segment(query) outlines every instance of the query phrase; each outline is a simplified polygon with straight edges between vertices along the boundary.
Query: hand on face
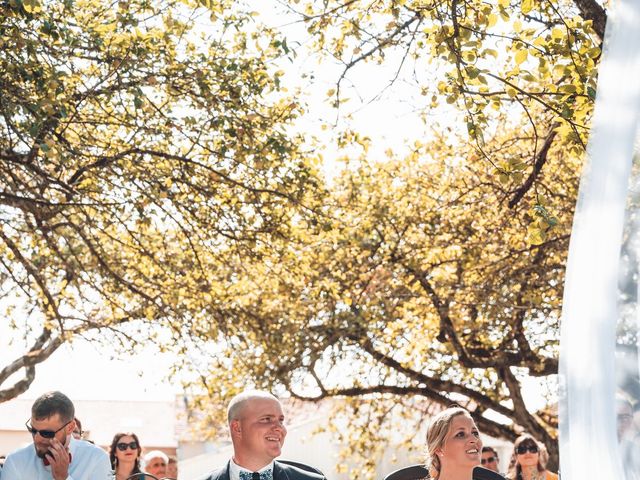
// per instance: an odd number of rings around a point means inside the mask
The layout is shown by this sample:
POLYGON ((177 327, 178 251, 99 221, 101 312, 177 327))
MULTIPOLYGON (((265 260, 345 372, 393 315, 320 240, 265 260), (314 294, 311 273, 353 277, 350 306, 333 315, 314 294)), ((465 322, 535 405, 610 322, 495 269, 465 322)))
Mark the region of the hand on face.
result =
POLYGON ((54 480, 67 480, 70 461, 69 451, 66 446, 57 439, 52 439, 46 456, 49 461, 51 468, 52 475, 54 480))
POLYGON ((69 440, 69 435, 74 426, 74 422, 63 422, 58 413, 47 418, 38 420, 31 418, 29 427, 32 434, 35 449, 38 457, 43 458, 47 455, 54 440, 56 440, 67 448, 69 440), (40 432, 47 434, 46 439, 40 432), (52 437, 48 435, 53 435, 52 437))

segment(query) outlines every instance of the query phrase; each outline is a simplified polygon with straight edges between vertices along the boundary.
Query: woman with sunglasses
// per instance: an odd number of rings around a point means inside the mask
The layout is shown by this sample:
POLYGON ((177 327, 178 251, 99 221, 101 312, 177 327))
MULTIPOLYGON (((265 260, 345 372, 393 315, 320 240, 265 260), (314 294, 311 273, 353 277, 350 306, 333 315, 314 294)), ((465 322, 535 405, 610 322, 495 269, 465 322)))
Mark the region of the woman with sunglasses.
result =
POLYGON ((545 469, 546 460, 543 455, 543 446, 532 436, 528 434, 524 434, 517 438, 514 444, 514 449, 513 458, 515 460, 510 467, 507 477, 511 480, 558 480, 558 475, 545 469))
MULTIPOLYGON (((131 432, 125 433, 118 433, 114 436, 109 452, 112 467, 114 471, 114 480, 125 480, 132 475, 138 473, 142 473, 140 466, 140 462, 141 448, 139 440, 136 434, 131 432)), ((139 479, 144 479, 144 476, 140 476, 139 479)))

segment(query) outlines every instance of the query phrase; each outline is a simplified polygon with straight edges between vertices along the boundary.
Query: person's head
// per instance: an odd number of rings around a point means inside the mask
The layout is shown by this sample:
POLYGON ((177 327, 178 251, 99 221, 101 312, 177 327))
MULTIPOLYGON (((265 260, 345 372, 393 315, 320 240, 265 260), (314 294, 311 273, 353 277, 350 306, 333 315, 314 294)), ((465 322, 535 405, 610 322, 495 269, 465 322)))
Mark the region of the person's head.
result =
POLYGON ((143 461, 144 463, 144 471, 153 475, 159 478, 166 476, 167 472, 168 456, 163 452, 159 450, 152 450, 144 455, 143 461))
POLYGON ((82 439, 83 432, 82 427, 81 421, 76 417, 74 418, 75 422, 75 426, 72 432, 73 437, 78 440, 82 439))
POLYGON ((498 463, 499 459, 497 451, 491 446, 483 446, 481 454, 481 465, 485 468, 497 472, 499 471, 498 463))
POLYGON ((141 473, 140 464, 141 446, 138 438, 136 434, 132 432, 119 432, 114 435, 109 451, 109 454, 112 468, 115 469, 119 464, 124 463, 133 464, 132 469, 128 474, 141 473))
POLYGON ((633 423, 633 408, 630 402, 624 397, 620 395, 616 395, 616 408, 617 430, 618 440, 622 440, 623 437, 632 431, 633 423))
POLYGON ((167 466, 167 476, 174 479, 177 479, 178 475, 178 470, 177 459, 173 456, 169 456, 169 458, 167 466))
POLYGON ((276 397, 266 391, 252 390, 237 395, 229 403, 227 414, 232 443, 234 448, 234 459, 240 466, 255 471, 267 465, 280 455, 287 431, 284 425, 284 416, 281 404, 276 397))
POLYGON ((54 391, 45 393, 35 400, 31 410, 31 418, 27 423, 27 428, 32 435, 37 455, 42 459, 48 453, 52 440, 55 439, 64 445, 67 445, 71 435, 75 426, 74 418, 75 412, 73 404, 69 398, 60 392, 54 391))
POLYGON ((482 444, 478 430, 472 418, 467 410, 461 407, 450 407, 437 414, 431 421, 427 433, 427 446, 430 472, 433 478, 439 478, 443 471, 451 472, 468 471, 470 476, 473 469, 476 465, 480 464, 482 444))
POLYGON ((513 454, 515 458, 515 461, 508 476, 510 478, 518 478, 520 475, 523 468, 534 467, 540 472, 544 472, 545 469, 541 454, 541 445, 531 434, 523 434, 518 437, 514 443, 514 447, 513 454))

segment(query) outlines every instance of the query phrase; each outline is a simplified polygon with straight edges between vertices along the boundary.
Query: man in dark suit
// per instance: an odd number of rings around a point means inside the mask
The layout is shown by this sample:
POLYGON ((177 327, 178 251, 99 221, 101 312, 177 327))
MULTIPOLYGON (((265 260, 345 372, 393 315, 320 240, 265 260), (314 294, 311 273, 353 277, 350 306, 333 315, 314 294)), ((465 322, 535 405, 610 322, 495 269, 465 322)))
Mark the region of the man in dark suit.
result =
POLYGON ((228 407, 228 421, 234 453, 227 465, 206 477, 207 480, 326 480, 323 475, 307 471, 275 460, 281 454, 281 450, 287 431, 284 425, 284 416, 281 404, 276 397, 267 392, 255 390, 243 392, 232 399, 228 407))

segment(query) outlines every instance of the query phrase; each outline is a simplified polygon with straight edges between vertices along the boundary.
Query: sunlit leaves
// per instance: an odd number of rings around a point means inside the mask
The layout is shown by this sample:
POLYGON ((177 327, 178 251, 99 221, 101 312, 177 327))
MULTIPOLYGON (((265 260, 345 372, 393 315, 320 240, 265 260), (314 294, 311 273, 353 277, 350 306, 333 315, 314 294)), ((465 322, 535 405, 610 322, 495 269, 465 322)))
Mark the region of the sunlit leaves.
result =
MULTIPOLYGON (((400 159, 390 148, 384 161, 371 160, 367 139, 350 130, 339 138, 342 147, 360 143, 359 153, 344 159, 344 168, 334 181, 322 224, 305 230, 289 246, 292 255, 271 257, 269 270, 250 265, 256 277, 247 311, 235 311, 230 328, 238 338, 223 341, 221 357, 241 368, 237 375, 216 366, 207 369, 210 397, 218 398, 220 388, 230 394, 241 376, 252 378, 252 383, 306 398, 337 397, 340 407, 333 421, 349 421, 350 428, 334 428, 344 447, 345 462, 340 468, 359 478, 373 478, 376 465, 366 461, 385 447, 385 434, 362 435, 362 425, 375 421, 381 432, 393 427, 385 413, 400 405, 408 423, 407 442, 414 437, 429 401, 463 403, 483 411, 494 410, 553 439, 553 428, 533 415, 517 413, 507 406, 519 390, 510 391, 498 373, 508 366, 551 377, 557 365, 557 323, 562 293, 562 276, 580 159, 556 144, 544 180, 557 189, 545 205, 526 199, 506 216, 500 206, 513 185, 523 181, 528 169, 521 145, 532 151, 536 140, 514 122, 512 130, 487 133, 487 149, 501 150, 504 161, 496 165, 505 176, 504 184, 495 181, 496 172, 487 169, 476 148, 451 135, 414 143, 412 153, 400 159), (520 135, 524 138, 519 145, 512 138, 520 135), (550 333, 542 339, 537 333, 542 330, 550 333)), ((512 439, 519 427, 498 425, 482 417, 481 430, 512 439)))
MULTIPOLYGON (((91 0, 43 3, 38 1, 3 3, 0 14, 0 162, 2 190, 0 197, 1 292, 27 308, 29 321, 44 328, 52 342, 94 329, 109 329, 126 345, 154 337, 156 330, 145 332, 134 325, 153 323, 167 326, 178 343, 193 330, 218 328, 210 321, 224 309, 250 302, 244 295, 250 288, 240 257, 260 259, 269 249, 282 249, 294 222, 304 222, 319 201, 314 156, 300 152, 301 138, 289 133, 290 124, 302 111, 295 98, 286 96, 275 60, 288 51, 286 41, 251 19, 254 15, 233 2, 213 2, 189 6, 187 2, 121 2, 107 5, 91 0), (217 12, 212 24, 209 9, 217 12)), ((41 333, 24 331, 28 342, 41 333)))
MULTIPOLYGON (((566 144, 572 153, 584 153, 595 93, 596 67, 602 40, 592 27, 594 19, 581 19, 582 7, 570 0, 548 2, 499 0, 495 2, 474 1, 456 2, 451 0, 394 2, 320 2, 309 0, 301 3, 308 31, 314 35, 317 50, 340 59, 346 65, 343 74, 337 81, 342 84, 357 78, 357 69, 365 62, 386 61, 390 85, 395 81, 402 88, 413 82, 424 97, 424 118, 444 104, 453 106, 464 112, 464 125, 471 141, 475 143, 492 167, 502 162, 500 151, 487 148, 483 132, 506 128, 500 124, 503 111, 510 110, 509 119, 518 119, 523 127, 535 126, 533 133, 542 145, 558 122, 569 125, 569 131, 555 136, 553 141, 566 144), (431 78, 438 71, 436 82, 431 78)), ((539 199, 545 195, 544 189, 536 189, 535 196, 539 199)), ((537 167, 529 162, 524 173, 534 171, 537 167)), ((343 104, 340 98, 332 98, 334 106, 343 104)), ((341 95, 341 89, 334 89, 330 96, 341 95)))

